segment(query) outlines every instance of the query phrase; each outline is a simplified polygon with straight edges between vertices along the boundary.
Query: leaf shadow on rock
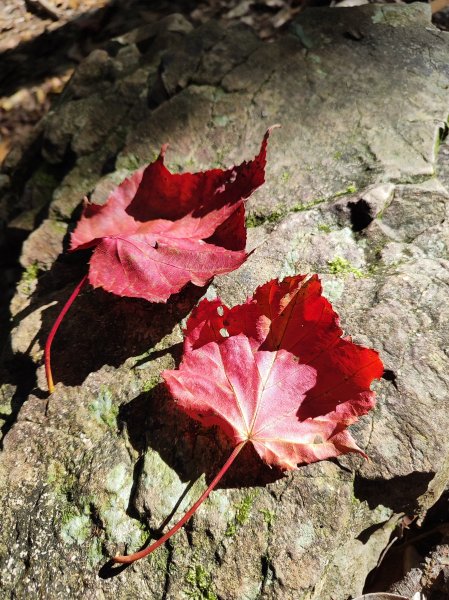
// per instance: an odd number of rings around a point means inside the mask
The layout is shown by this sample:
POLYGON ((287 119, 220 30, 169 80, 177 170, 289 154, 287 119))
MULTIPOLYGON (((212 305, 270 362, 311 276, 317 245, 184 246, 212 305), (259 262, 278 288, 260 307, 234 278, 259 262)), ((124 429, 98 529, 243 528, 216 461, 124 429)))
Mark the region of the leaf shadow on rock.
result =
MULTIPOLYGON (((174 525, 173 518, 175 512, 197 479, 204 473, 209 484, 233 450, 226 437, 216 428, 206 429, 178 409, 172 400, 164 384, 160 383, 149 392, 143 393, 120 407, 117 420, 121 430, 126 430, 128 440, 140 456, 135 465, 134 472, 134 480, 127 512, 129 516, 142 521, 146 521, 145 499, 141 495, 140 483, 144 468, 144 453, 149 450, 156 451, 169 468, 176 472, 180 480, 186 484, 170 514, 166 515, 158 527, 153 529, 143 549, 163 535, 163 530, 174 525)), ((269 467, 261 461, 251 444, 247 444, 237 460, 226 474, 216 489, 262 487, 281 478, 285 475, 278 469, 269 467)), ((108 579, 119 574, 130 565, 115 565, 109 561, 100 568, 98 575, 103 579, 108 579)), ((179 363, 182 348, 180 347, 175 352, 179 363)))
MULTIPOLYGON (((176 324, 187 315, 205 292, 205 288, 188 285, 179 294, 173 295, 166 304, 154 304, 141 299, 123 298, 86 285, 69 310, 56 334, 52 347, 51 356, 52 369, 55 383, 61 382, 67 386, 80 386, 88 375, 106 364, 117 368, 129 357, 139 355, 151 348, 173 329, 176 324)), ((38 335, 40 347, 44 347, 49 333, 62 308, 86 269, 85 261, 78 257, 76 262, 70 261, 71 256, 61 255, 48 272, 40 279, 29 308, 16 316, 15 321, 19 322, 26 314, 52 303, 42 311, 41 325, 38 335)))
MULTIPOLYGON (((118 421, 122 427, 126 428, 129 441, 138 452, 142 453, 149 449, 157 452, 168 467, 176 471, 181 481, 194 481, 204 472, 207 483, 211 481, 228 457, 233 448, 229 441, 218 428, 206 428, 178 409, 164 384, 160 383, 147 393, 143 393, 128 403, 121 406, 118 417, 118 421)), ((224 488, 264 486, 277 480, 283 476, 282 471, 269 467, 262 462, 251 444, 247 444, 239 457, 220 483, 219 487, 224 488)))
MULTIPOLYGON (((80 386, 89 374, 98 370, 106 364, 117 368, 128 358, 146 352, 173 330, 174 326, 187 315, 205 292, 206 287, 199 287, 189 284, 178 294, 172 296, 166 304, 153 304, 141 299, 123 298, 86 285, 76 299, 63 320, 52 345, 51 360, 53 375, 56 384, 60 382, 67 386, 80 386)), ((17 386, 11 414, 1 433, 6 434, 14 422, 21 405, 31 391, 45 398, 46 391, 37 389, 36 365, 30 354, 35 340, 43 350, 51 329, 62 308, 77 284, 86 272, 90 251, 81 251, 72 254, 67 252, 70 235, 70 230, 64 238, 64 252, 60 254, 50 269, 41 275, 26 307, 15 315, 12 321, 12 329, 20 324, 25 328, 23 335, 27 337, 25 318, 41 310, 41 326, 24 353, 14 352, 9 343, 5 347, 3 353, 6 368, 3 381, 17 386), (25 365, 26 378, 19 374, 24 372, 25 365)))
MULTIPOLYGON (((140 455, 134 470, 134 481, 127 512, 130 517, 146 521, 146 508, 144 485, 140 486, 144 468, 144 452, 149 451, 156 451, 168 467, 176 472, 180 480, 187 485, 172 510, 152 533, 144 547, 161 537, 165 528, 174 525, 172 517, 190 489, 204 472, 207 484, 213 479, 232 451, 232 447, 227 438, 216 428, 205 428, 177 408, 164 384, 160 383, 149 392, 143 393, 120 408, 118 418, 119 428, 126 429, 128 441, 140 455)), ((216 489, 238 489, 250 487, 263 487, 285 476, 279 469, 269 467, 261 461, 251 444, 247 444, 237 460, 223 478, 216 489)), ((122 572, 126 565, 118 566, 108 562, 99 570, 99 576, 105 579, 112 577, 122 572)), ((165 490, 161 489, 158 493, 163 494, 165 490)))

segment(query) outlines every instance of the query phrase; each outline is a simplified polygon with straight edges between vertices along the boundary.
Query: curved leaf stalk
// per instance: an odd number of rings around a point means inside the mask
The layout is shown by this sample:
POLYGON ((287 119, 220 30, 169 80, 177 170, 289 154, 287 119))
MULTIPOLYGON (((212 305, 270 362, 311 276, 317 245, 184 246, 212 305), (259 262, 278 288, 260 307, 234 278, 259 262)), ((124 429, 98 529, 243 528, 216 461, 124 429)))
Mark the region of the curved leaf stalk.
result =
POLYGON ((247 440, 241 442, 236 446, 226 462, 206 490, 184 516, 180 520, 176 525, 155 542, 142 550, 127 556, 116 556, 112 558, 113 563, 129 564, 147 556, 162 545, 178 531, 192 516, 206 499, 219 482, 230 467, 246 443, 247 440))
POLYGON ((47 379, 48 389, 51 394, 54 390, 54 386, 51 368, 51 346, 56 333, 65 315, 87 281, 88 275, 86 274, 76 287, 67 301, 57 318, 50 332, 45 345, 44 354, 46 378, 47 379))

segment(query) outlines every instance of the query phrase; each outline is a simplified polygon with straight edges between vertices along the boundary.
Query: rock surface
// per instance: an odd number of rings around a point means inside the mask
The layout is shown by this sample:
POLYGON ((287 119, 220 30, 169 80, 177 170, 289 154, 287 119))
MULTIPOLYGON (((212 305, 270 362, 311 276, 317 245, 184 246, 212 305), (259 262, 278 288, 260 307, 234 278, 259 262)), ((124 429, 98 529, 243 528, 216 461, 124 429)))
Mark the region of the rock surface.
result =
POLYGON ((366 576, 375 566, 401 513, 424 515, 448 483, 449 313, 447 306, 449 279, 448 168, 438 146, 446 130, 449 93, 449 36, 431 27, 428 8, 421 4, 308 10, 296 21, 290 34, 273 44, 263 44, 244 28, 225 30, 212 22, 195 30, 177 14, 95 51, 78 69, 58 104, 42 123, 30 152, 9 165, 11 178, 3 190, 3 214, 11 215, 19 205, 23 223, 39 204, 46 207, 45 217, 24 243, 21 261, 25 272, 11 304, 13 326, 4 359, 0 414, 4 436, 0 468, 0 499, 2 508, 0 589, 4 598, 224 599, 341 600, 361 594, 366 576), (182 322, 200 297, 220 295, 227 304, 241 303, 257 286, 271 278, 306 271, 321 273, 325 290, 355 341, 378 348, 387 369, 384 379, 376 385, 379 406, 352 430, 371 461, 352 456, 307 466, 280 479, 248 452, 185 528, 148 559, 114 572, 106 565, 109 555, 136 549, 171 516, 179 517, 226 458, 225 440, 174 413, 158 374, 179 361, 182 322), (246 264, 234 273, 216 279, 205 289, 190 287, 164 305, 152 305, 88 289, 76 300, 54 343, 52 359, 57 391, 47 399, 42 361, 44 341, 60 307, 84 272, 86 256, 62 254, 86 192, 99 203, 116 183, 169 142, 168 164, 175 171, 233 164, 252 157, 268 124, 282 123, 270 142, 266 184, 248 203, 249 247, 256 249, 246 264))

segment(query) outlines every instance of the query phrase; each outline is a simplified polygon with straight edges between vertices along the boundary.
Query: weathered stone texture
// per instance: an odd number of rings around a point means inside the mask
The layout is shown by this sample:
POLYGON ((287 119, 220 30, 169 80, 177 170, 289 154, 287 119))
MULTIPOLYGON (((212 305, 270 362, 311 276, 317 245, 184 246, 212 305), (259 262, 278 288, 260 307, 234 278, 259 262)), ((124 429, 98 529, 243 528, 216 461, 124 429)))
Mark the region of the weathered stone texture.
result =
POLYGON ((168 599, 341 600, 361 594, 366 575, 375 566, 400 513, 424 513, 448 484, 449 220, 447 150, 437 153, 449 110, 449 36, 431 27, 428 6, 413 4, 305 11, 284 39, 264 45, 243 28, 225 30, 213 22, 195 30, 178 15, 114 40, 84 60, 58 103, 40 126, 41 141, 34 146, 36 170, 26 179, 27 196, 17 196, 17 186, 5 191, 5 214, 16 204, 32 212, 36 206, 29 200, 42 172, 54 169, 47 216, 26 240, 20 262, 26 270, 12 303, 13 327, 5 359, 0 411, 5 433, 0 468, 1 527, 0 540, 2 598, 168 599), (320 272, 326 293, 338 310, 345 330, 358 342, 378 348, 387 369, 386 378, 376 384, 379 405, 352 430, 371 461, 349 456, 304 467, 279 479, 248 450, 183 531, 157 552, 113 577, 105 564, 112 554, 138 548, 172 511, 179 518, 225 459, 226 441, 174 412, 158 375, 179 361, 182 322, 200 297, 220 295, 227 304, 242 302, 261 282, 299 272, 320 272), (190 287, 164 305, 152 305, 87 289, 77 300, 58 333, 53 349, 53 367, 58 386, 50 398, 46 398, 42 356, 46 336, 59 309, 83 273, 85 254, 61 255, 85 193, 103 202, 112 186, 169 142, 168 165, 175 171, 227 165, 252 157, 267 126, 282 123, 270 141, 266 185, 248 201, 248 246, 255 251, 238 271, 215 279, 206 290, 190 287))

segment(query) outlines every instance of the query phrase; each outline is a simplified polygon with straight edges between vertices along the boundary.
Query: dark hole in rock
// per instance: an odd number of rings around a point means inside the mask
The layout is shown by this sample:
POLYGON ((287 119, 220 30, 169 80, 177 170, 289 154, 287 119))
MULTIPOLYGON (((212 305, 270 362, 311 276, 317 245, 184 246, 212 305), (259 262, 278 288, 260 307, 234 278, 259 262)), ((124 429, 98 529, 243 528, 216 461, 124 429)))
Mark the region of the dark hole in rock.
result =
POLYGON ((279 11, 279 5, 275 4, 271 5, 267 4, 264 2, 256 2, 251 4, 251 8, 255 11, 253 12, 261 14, 268 13, 277 14, 275 13, 279 11))
POLYGON ((147 53, 151 48, 153 44, 154 40, 154 35, 152 35, 140 40, 136 42, 136 46, 139 52, 143 55, 147 53))
POLYGON ((444 123, 439 129, 439 140, 440 144, 445 141, 445 140, 447 137, 449 132, 449 128, 447 123, 444 123))
POLYGON ((109 40, 104 44, 103 48, 108 54, 111 57, 115 58, 117 55, 120 49, 123 48, 123 44, 117 41, 113 40, 109 40))
POLYGON ((367 227, 373 220, 374 216, 372 213, 372 208, 368 202, 362 198, 356 202, 349 202, 348 206, 350 210, 350 215, 352 227, 353 231, 361 231, 367 227))
POLYGON ((116 156, 117 155, 113 154, 107 157, 102 167, 101 171, 101 175, 106 175, 115 171, 116 167, 116 156))
POLYGON ((358 29, 353 29, 346 31, 343 35, 343 37, 352 41, 358 42, 362 40, 363 40, 364 36, 358 29))
POLYGON ((387 381, 392 383, 397 390, 397 377, 394 371, 389 369, 385 369, 381 379, 383 379, 387 381))
POLYGON ((152 83, 148 92, 147 99, 147 107, 153 110, 157 108, 162 103, 169 99, 169 95, 165 87, 160 72, 156 79, 152 83))

